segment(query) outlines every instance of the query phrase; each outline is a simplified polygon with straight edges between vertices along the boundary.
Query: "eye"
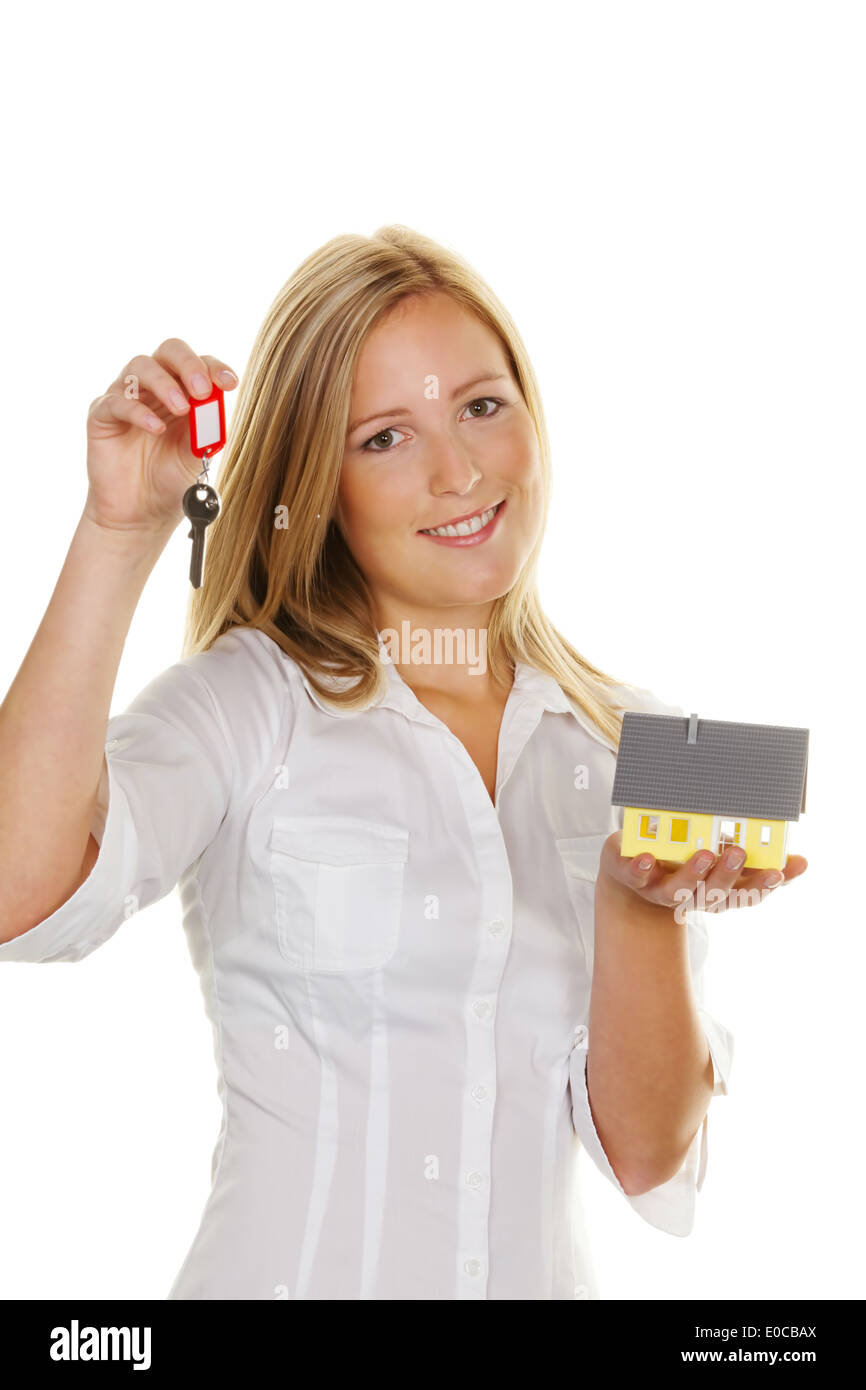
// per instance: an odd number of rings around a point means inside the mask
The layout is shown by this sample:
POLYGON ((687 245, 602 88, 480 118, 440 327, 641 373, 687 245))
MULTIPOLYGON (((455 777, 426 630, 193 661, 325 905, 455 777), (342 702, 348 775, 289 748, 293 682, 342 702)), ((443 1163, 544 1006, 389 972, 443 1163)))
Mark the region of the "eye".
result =
MULTIPOLYGON (((384 447, 372 447, 376 441, 387 440, 387 437, 402 432, 393 427, 389 427, 373 435, 361 445, 361 450, 369 452, 392 452, 394 445, 386 443, 384 447)), ((472 401, 463 409, 470 409, 475 406, 484 404, 489 402, 497 407, 496 411, 492 412, 487 411, 483 414, 469 417, 478 420, 487 419, 499 414, 506 403, 503 399, 491 397, 484 397, 472 401)))
POLYGON ((391 446, 383 448, 372 448, 373 441, 380 441, 390 435, 401 432, 396 430, 394 426, 378 432, 364 443, 361 447, 363 451, 376 452, 390 452, 391 446))
MULTIPOLYGON (((485 398, 479 398, 469 403, 467 409, 486 402, 491 402, 500 408, 506 403, 498 398, 489 397, 485 398)), ((476 415, 470 418, 480 419, 491 418, 491 412, 485 412, 485 415, 476 415)), ((499 414, 498 410, 492 414, 499 414)))

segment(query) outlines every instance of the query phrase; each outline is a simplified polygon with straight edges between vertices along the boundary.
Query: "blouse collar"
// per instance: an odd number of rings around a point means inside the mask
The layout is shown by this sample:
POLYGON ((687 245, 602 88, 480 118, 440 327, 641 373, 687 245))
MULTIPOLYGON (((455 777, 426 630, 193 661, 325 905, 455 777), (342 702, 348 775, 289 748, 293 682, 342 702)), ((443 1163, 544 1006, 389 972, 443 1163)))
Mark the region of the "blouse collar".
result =
MULTIPOLYGON (((521 660, 517 660, 512 690, 508 698, 534 702, 544 710, 556 713, 570 713, 595 740, 612 749, 614 745, 584 713, 578 704, 565 693, 553 677, 521 660)), ((374 708, 392 708, 417 721, 436 725, 442 722, 424 706, 397 670, 392 661, 384 660, 388 683, 384 698, 374 708)), ((330 707, 319 697, 302 668, 296 666, 309 697, 320 710, 334 717, 348 717, 365 713, 366 709, 353 710, 330 707)), ((318 678, 323 687, 336 691, 346 689, 355 683, 355 677, 321 674, 318 678)), ((380 657, 388 657, 388 647, 379 636, 380 657)))

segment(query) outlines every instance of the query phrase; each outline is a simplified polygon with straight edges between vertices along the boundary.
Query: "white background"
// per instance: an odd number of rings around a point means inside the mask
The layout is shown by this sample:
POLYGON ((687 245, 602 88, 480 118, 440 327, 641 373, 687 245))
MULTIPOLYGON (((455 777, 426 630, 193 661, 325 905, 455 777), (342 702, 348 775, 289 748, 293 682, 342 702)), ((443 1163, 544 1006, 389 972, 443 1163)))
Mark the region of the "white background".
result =
MULTIPOLYGON (((711 1102, 709 1166, 693 1234, 685 1241, 649 1228, 582 1155, 584 1200, 601 1291, 605 1299, 863 1298, 863 912, 857 832, 863 792, 862 627, 864 408, 864 9, 855 3, 793 3, 385 4, 323 6, 112 4, 17 6, 8 16, 0 113, 6 134, 2 362, 4 398, 0 564, 4 597, 0 688, 7 690, 45 610, 85 498, 85 412, 130 357, 176 335, 242 369, 263 314, 298 262, 333 235, 401 221, 453 246, 479 269, 515 316, 540 378, 553 443, 555 502, 544 551, 543 598, 552 618, 591 661, 703 716, 809 726, 808 807, 788 846, 811 861, 805 878, 762 905, 713 920, 706 1003, 736 1034, 731 1094, 711 1102)), ((199 1224, 220 1117, 210 1033, 173 894, 132 919, 94 955, 75 965, 5 964, 0 976, 0 1298, 164 1298, 199 1224)), ((190 546, 180 525, 151 578, 130 628, 112 712, 179 656, 190 546)))

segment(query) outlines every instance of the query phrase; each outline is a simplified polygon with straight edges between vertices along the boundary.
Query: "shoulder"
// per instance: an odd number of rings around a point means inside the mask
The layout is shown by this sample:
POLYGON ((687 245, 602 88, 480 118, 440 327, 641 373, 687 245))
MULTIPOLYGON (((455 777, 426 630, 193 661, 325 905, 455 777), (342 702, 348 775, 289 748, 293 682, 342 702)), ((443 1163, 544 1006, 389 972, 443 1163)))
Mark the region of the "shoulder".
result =
POLYGON ((184 657, 161 674, 151 686, 167 696, 196 689, 210 702, 222 721, 229 741, 235 743, 250 731, 275 739, 293 707, 292 684, 289 677, 289 660, 278 645, 258 629, 237 627, 223 634, 208 649, 184 657))
POLYGON ((609 687, 609 698, 614 708, 618 709, 666 715, 684 715, 685 711, 682 706, 665 701, 653 691, 644 687, 627 683, 619 683, 609 687))
POLYGON ((234 681, 241 680, 247 682, 252 680, 286 686, 286 668, 290 661, 277 643, 257 628, 237 626, 221 635, 205 650, 183 658, 181 662, 201 678, 230 685, 234 681))

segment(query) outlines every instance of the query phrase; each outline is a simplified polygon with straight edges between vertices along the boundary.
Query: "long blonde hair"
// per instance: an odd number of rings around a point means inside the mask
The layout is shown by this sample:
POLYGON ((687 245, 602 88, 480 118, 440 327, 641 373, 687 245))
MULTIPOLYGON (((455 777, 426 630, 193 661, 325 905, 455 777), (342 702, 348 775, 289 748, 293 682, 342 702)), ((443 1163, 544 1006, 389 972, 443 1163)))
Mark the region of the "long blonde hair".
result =
POLYGON ((456 253, 409 228, 390 224, 371 236, 338 235, 306 258, 281 289, 261 326, 240 384, 219 471, 221 514, 207 540, 205 583, 191 595, 182 654, 206 650, 224 633, 238 626, 259 628, 297 662, 323 701, 356 710, 378 702, 386 687, 371 593, 333 518, 345 443, 355 367, 367 333, 396 303, 410 295, 444 291, 497 334, 532 419, 538 439, 543 479, 543 523, 535 546, 510 590, 494 601, 487 634, 488 661, 494 681, 509 684, 510 664, 519 659, 551 676, 603 733, 618 744, 622 714, 606 688, 620 683, 591 664, 555 628, 541 608, 537 590, 537 566, 551 495, 550 448, 539 389, 527 351, 507 310, 473 268, 456 253), (322 675, 354 678, 346 691, 320 685, 322 675))

